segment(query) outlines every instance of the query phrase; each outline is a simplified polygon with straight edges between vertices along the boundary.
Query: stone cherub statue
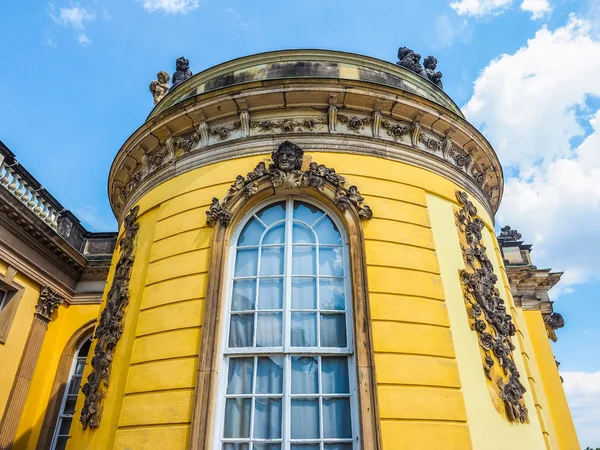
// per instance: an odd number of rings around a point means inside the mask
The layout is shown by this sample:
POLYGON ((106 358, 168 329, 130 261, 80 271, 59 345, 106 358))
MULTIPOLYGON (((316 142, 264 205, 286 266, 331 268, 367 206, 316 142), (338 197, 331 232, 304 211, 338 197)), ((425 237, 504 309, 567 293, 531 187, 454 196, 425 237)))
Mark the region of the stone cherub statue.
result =
POLYGON ((173 75, 171 90, 178 85, 193 76, 193 73, 189 69, 189 60, 182 56, 176 60, 176 71, 173 75))
POLYGON ((157 105, 168 92, 170 88, 169 84, 170 76, 167 72, 163 71, 159 71, 157 75, 157 80, 153 80, 150 84, 149 88, 154 98, 154 105, 157 105))
POLYGON ((429 80, 436 85, 441 89, 443 89, 443 85, 441 81, 442 73, 436 70, 437 64, 437 59, 432 56, 428 56, 424 61, 424 65, 425 71, 429 80))

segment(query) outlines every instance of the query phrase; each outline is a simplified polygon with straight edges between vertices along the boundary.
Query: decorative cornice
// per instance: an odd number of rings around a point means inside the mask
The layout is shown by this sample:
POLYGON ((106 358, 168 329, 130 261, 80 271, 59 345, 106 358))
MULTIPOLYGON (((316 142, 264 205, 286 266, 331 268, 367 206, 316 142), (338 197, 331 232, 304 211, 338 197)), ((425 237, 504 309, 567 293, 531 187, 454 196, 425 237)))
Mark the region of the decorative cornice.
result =
POLYGON ((345 178, 337 174, 334 169, 311 162, 307 170, 302 170, 304 152, 300 147, 289 141, 284 141, 271 155, 272 163, 267 167, 264 162, 260 162, 246 177, 239 174, 221 202, 217 198, 213 198, 212 203, 207 212, 207 225, 213 227, 218 223, 225 227, 230 223, 231 217, 229 210, 229 202, 236 196, 240 194, 247 200, 257 193, 261 182, 268 180, 274 189, 279 188, 285 191, 305 187, 314 188, 327 195, 342 212, 352 208, 362 220, 372 219, 372 210, 364 203, 364 199, 356 186, 345 187, 346 182, 345 178), (326 185, 331 189, 325 189, 326 185))
POLYGON ((109 385, 110 370, 116 346, 123 332, 125 317, 125 310, 129 300, 129 282, 131 271, 134 261, 134 244, 139 226, 136 222, 139 207, 135 206, 124 219, 124 235, 119 243, 121 254, 116 266, 111 288, 107 295, 106 304, 101 314, 99 323, 94 334, 94 338, 97 342, 94 348, 94 355, 91 361, 92 370, 81 390, 84 394, 85 400, 80 419, 84 429, 99 427, 102 414, 102 403, 106 389, 109 385))
POLYGON ((64 298, 55 291, 48 286, 44 286, 41 290, 35 310, 35 315, 45 321, 50 322, 53 312, 64 302, 64 298))
POLYGON ((456 195, 461 208, 456 213, 457 225, 462 234, 461 242, 466 269, 459 272, 471 328, 477 332, 484 362, 484 372, 497 391, 498 396, 503 400, 507 417, 510 421, 523 423, 528 421, 528 412, 522 395, 527 391, 520 381, 520 375, 514 362, 512 353, 515 348, 510 337, 515 335, 516 329, 496 286, 497 278, 482 241, 482 231, 485 226, 484 222, 477 217, 477 210, 465 192, 458 191, 456 195))

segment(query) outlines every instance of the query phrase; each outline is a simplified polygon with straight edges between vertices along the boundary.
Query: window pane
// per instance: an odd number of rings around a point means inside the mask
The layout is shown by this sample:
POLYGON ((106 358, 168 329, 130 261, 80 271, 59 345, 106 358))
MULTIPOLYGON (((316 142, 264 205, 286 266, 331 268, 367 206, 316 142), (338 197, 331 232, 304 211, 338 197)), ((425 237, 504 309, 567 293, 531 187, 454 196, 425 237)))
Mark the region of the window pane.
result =
POLYGON ((348 357, 323 357, 321 362, 322 366, 322 389, 324 394, 333 393, 349 393, 348 364, 348 357))
POLYGON ((323 428, 324 438, 352 438, 352 432, 350 410, 350 402, 348 398, 342 398, 340 399, 323 399, 323 428))
POLYGON ((299 357, 292 357, 292 375, 291 388, 292 394, 309 394, 318 393, 318 362, 317 357, 301 356, 299 357))
POLYGON ((277 443, 278 444, 272 443, 262 443, 260 444, 257 443, 253 444, 253 450, 281 450, 281 444, 277 443))
POLYGON ((292 294, 291 305, 292 309, 316 309, 316 278, 300 278, 294 277, 292 280, 292 294))
POLYGON ((283 357, 279 356, 271 356, 269 357, 259 357, 258 360, 257 374, 256 393, 259 394, 282 394, 283 368, 283 357))
POLYGON ((81 382, 81 375, 77 375, 79 376, 73 376, 71 379, 70 386, 69 384, 68 394, 74 395, 78 394, 81 382))
POLYGON ((319 244, 325 244, 342 245, 342 240, 341 235, 338 229, 329 217, 324 217, 314 228, 314 230, 317 234, 319 240, 319 244))
POLYGON ((229 363, 229 368, 227 392, 228 395, 237 394, 252 394, 253 372, 253 368, 254 358, 232 358, 229 363))
POLYGON ((312 230, 306 226, 299 223, 293 223, 293 243, 315 243, 315 238, 312 230))
POLYGON ((78 375, 82 375, 84 370, 85 364, 85 358, 81 359, 77 359, 76 364, 75 371, 74 369, 74 374, 78 375))
POLYGON ((227 443, 223 444, 223 450, 249 450, 249 444, 245 443, 227 443))
POLYGON ((317 333, 316 314, 314 313, 292 313, 291 345, 295 347, 313 347, 317 345, 316 338, 317 333))
POLYGON ((251 276, 255 276, 257 272, 257 265, 258 249, 241 249, 237 251, 235 267, 235 271, 234 276, 239 277, 251 276))
POLYGON ((345 314, 321 314, 321 344, 320 342, 321 347, 346 347, 347 345, 346 333, 345 314))
POLYGON ((292 444, 291 446, 291 450, 319 450, 320 448, 320 444, 292 444))
POLYGON ((343 260, 343 247, 325 248, 319 248, 319 274, 327 276, 338 276, 340 277, 344 275, 343 260))
POLYGON ((316 274, 316 260, 315 247, 311 246, 294 246, 292 252, 292 275, 312 275, 316 274))
POLYGON ((319 438, 319 401, 316 399, 293 399, 291 402, 291 439, 304 439, 319 438))
POLYGON ((260 279, 259 286, 259 292, 258 309, 282 309, 283 301, 283 278, 277 279, 260 279))
POLYGON ((345 310, 345 303, 344 280, 340 278, 341 279, 321 279, 319 282, 320 309, 327 310, 338 310, 342 311, 345 310))
POLYGON ((256 398, 255 403, 254 432, 254 438, 265 439, 277 439, 281 438, 281 426, 282 420, 281 399, 256 398))
POLYGON ((258 313, 257 324, 257 330, 256 347, 278 347, 282 346, 282 313, 258 313))
POLYGON ((265 229, 265 228, 260 222, 253 218, 244 226, 239 238, 237 245, 239 246, 258 245, 260 241, 260 238, 265 229))
POLYGON ((283 201, 278 203, 271 205, 257 213, 256 216, 260 218, 262 222, 264 222, 268 226, 272 224, 277 221, 285 219, 285 201, 283 201))
POLYGON ((230 324, 229 347, 253 347, 254 323, 254 314, 232 314, 230 324))
POLYGON ((260 275, 263 276, 279 275, 283 275, 284 247, 270 247, 262 248, 261 253, 261 266, 260 275))
POLYGON ((225 414, 224 437, 227 438, 248 438, 250 433, 251 400, 252 399, 234 399, 230 398, 226 400, 225 414))
POLYGON ((63 436, 58 438, 55 445, 54 450, 63 450, 67 447, 66 446, 68 440, 68 438, 67 436, 63 436))
POLYGON ((62 435, 68 435, 69 433, 70 428, 72 420, 72 418, 68 418, 65 417, 61 418, 61 421, 59 429, 59 434, 62 435))
POLYGON ((68 396, 66 401, 65 404, 64 409, 62 413, 64 415, 73 415, 75 410, 76 401, 77 397, 75 396, 68 396))
POLYGON ((325 444, 325 450, 352 450, 352 444, 350 443, 336 443, 332 444, 325 444))
POLYGON ((277 225, 269 230, 265 235, 262 243, 263 245, 272 244, 284 244, 285 228, 283 223, 278 225, 277 225))
POLYGON ((243 280, 235 280, 233 286, 232 305, 231 310, 236 311, 255 310, 256 288, 256 279, 245 279, 243 280))
POLYGON ((297 220, 301 220, 309 225, 311 225, 319 218, 324 214, 321 210, 314 206, 310 204, 303 202, 295 201, 293 208, 293 218, 297 220))

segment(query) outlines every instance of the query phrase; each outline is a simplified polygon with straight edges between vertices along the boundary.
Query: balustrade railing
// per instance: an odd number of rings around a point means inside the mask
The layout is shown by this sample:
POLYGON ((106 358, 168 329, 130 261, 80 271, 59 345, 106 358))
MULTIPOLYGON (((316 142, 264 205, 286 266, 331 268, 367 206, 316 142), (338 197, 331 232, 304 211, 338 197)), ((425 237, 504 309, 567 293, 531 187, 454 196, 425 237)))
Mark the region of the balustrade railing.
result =
POLYGON ((44 195, 45 190, 42 186, 36 187, 30 185, 24 177, 19 172, 19 165, 16 161, 10 165, 5 158, 0 165, 0 186, 7 190, 50 227, 56 230, 58 225, 58 219, 62 211, 58 211, 44 195))

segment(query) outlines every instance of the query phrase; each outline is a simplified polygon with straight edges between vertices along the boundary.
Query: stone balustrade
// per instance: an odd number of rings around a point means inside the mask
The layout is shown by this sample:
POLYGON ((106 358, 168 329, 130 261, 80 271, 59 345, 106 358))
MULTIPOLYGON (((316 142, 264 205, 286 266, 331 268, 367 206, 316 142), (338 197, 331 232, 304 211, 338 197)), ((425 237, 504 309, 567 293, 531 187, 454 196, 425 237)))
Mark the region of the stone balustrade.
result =
POLYGON ((52 204, 50 200, 45 196, 45 189, 41 186, 36 187, 28 182, 25 175, 21 172, 19 163, 15 161, 10 165, 5 158, 0 165, 0 186, 9 191, 44 222, 56 231, 58 224, 58 219, 62 211, 58 211, 52 204))

